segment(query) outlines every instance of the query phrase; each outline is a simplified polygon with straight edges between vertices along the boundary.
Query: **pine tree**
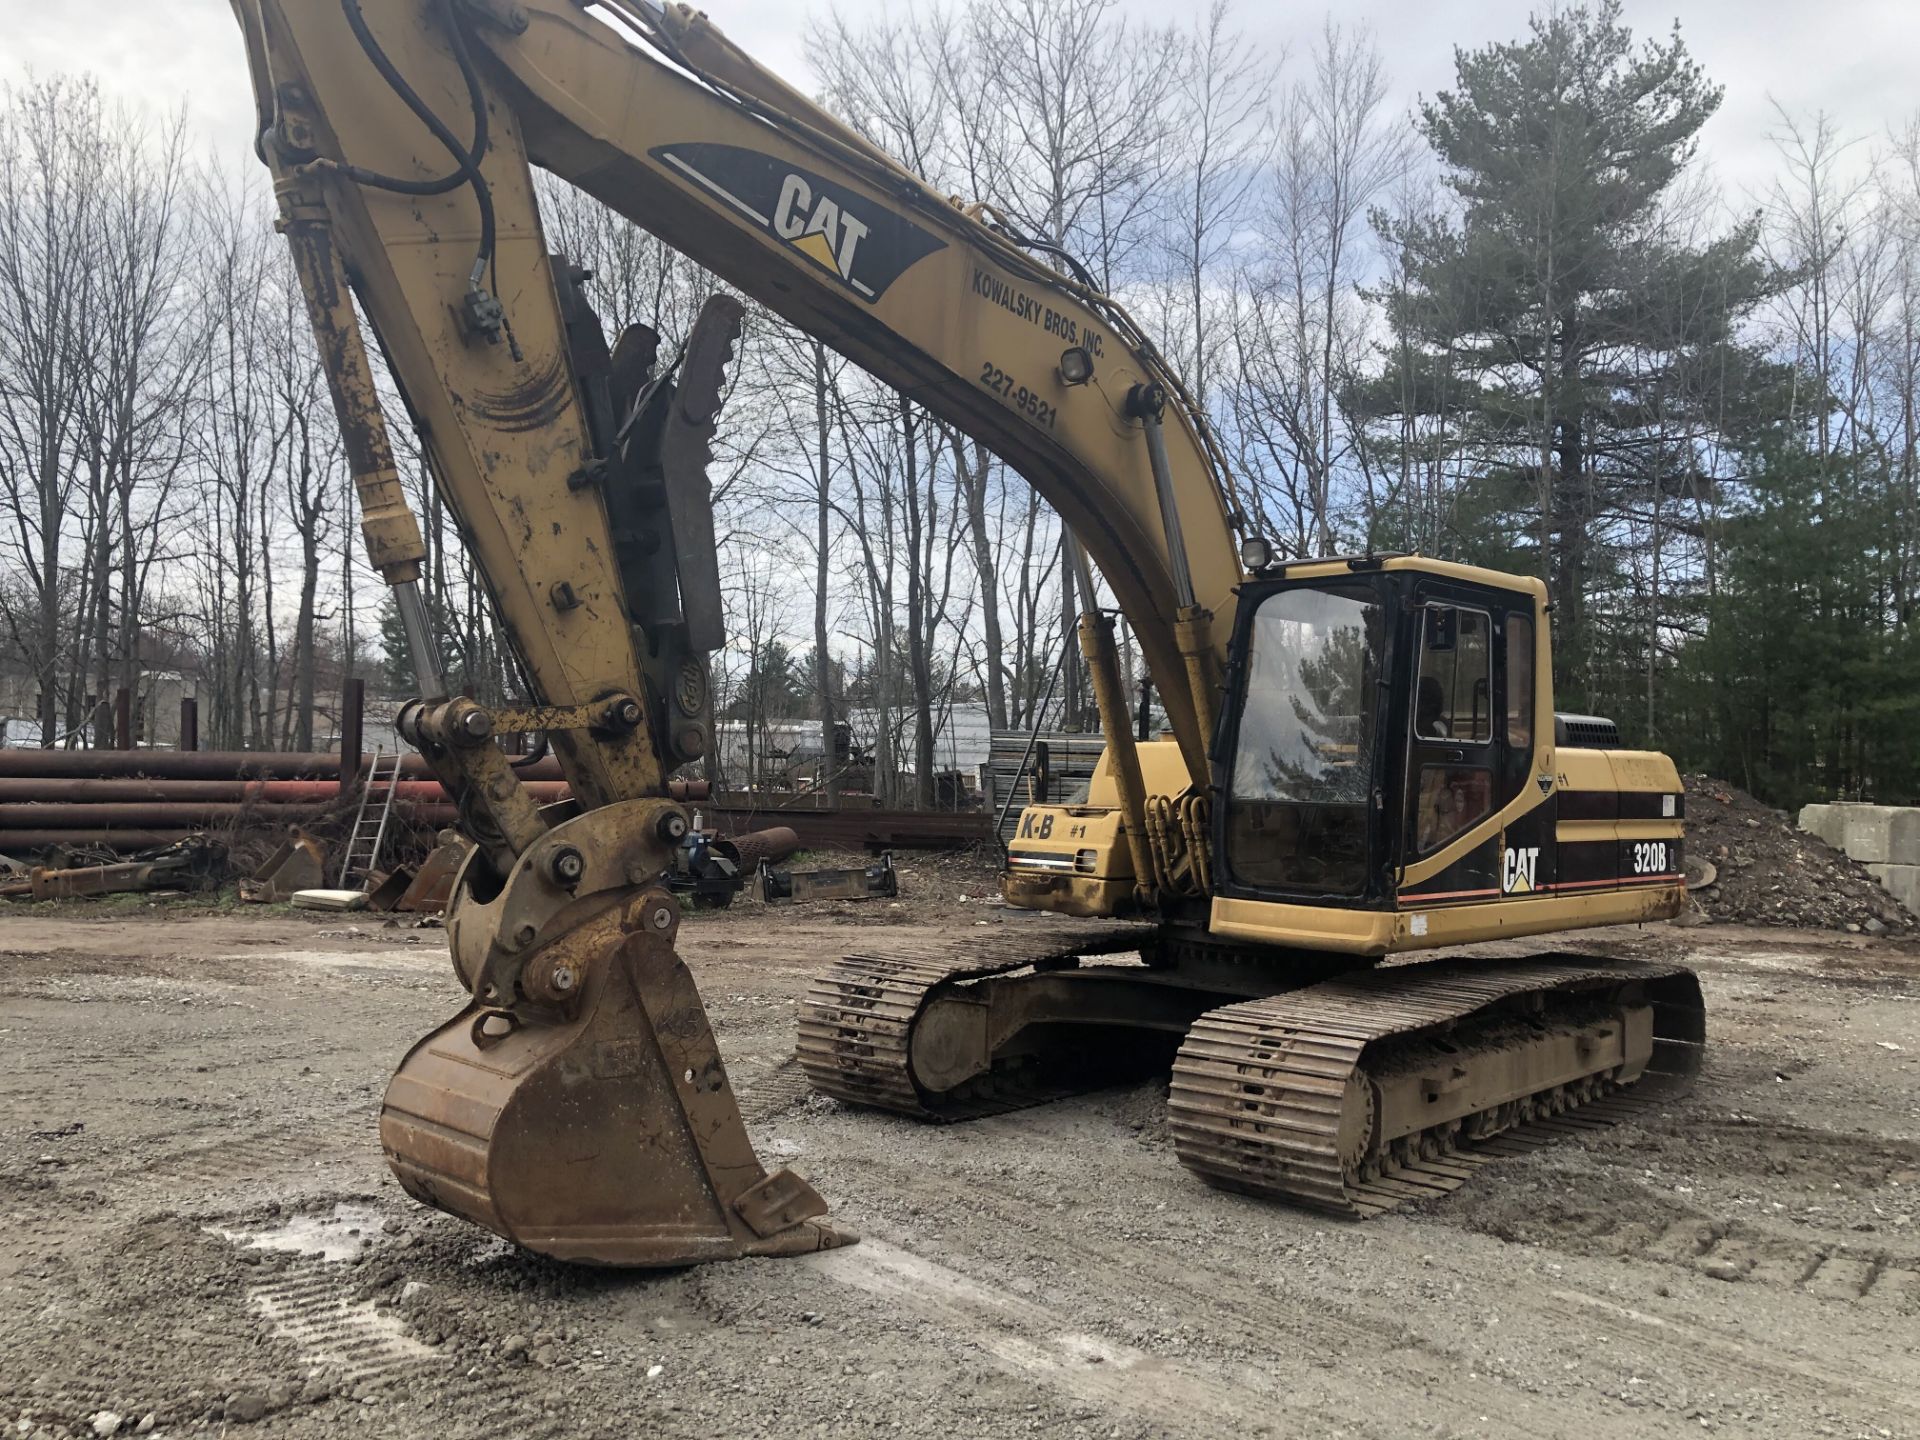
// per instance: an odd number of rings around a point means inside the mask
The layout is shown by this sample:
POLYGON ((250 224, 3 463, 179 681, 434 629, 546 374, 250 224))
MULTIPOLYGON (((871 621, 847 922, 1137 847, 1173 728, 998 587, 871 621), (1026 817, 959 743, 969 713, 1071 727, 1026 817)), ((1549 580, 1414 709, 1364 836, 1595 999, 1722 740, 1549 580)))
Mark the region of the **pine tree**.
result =
POLYGON ((1556 667, 1568 708, 1607 703, 1623 662, 1608 657, 1646 627, 1619 617, 1626 604, 1594 600, 1620 590, 1621 519, 1658 496, 1688 496, 1727 477, 1701 473, 1706 453, 1743 455, 1760 437, 1760 400, 1781 374, 1737 339, 1736 328, 1776 281, 1758 257, 1756 220, 1709 239, 1675 194, 1701 129, 1722 99, 1678 38, 1637 44, 1612 0, 1596 11, 1578 7, 1533 19, 1526 39, 1456 54, 1457 87, 1422 105, 1419 124, 1458 200, 1457 218, 1380 224, 1395 253, 1398 281, 1380 294, 1392 333, 1384 373, 1351 397, 1388 452, 1441 433, 1449 462, 1466 469, 1449 515, 1453 549, 1463 558, 1545 577, 1555 602, 1556 667), (1621 621, 1621 635, 1602 634, 1610 615, 1621 621))
MULTIPOLYGON (((390 592, 381 601, 378 623, 383 658, 378 671, 379 684, 392 696, 414 696, 419 690, 406 629, 390 592)), ((441 661, 452 694, 469 695, 486 703, 499 697, 491 690, 484 694, 475 688, 475 675, 467 659, 468 647, 461 629, 449 622, 449 608, 429 594, 427 600, 429 623, 442 648, 441 661)))
POLYGON ((1817 799, 1868 798, 1895 805, 1920 801, 1920 636, 1898 623, 1889 582, 1895 530, 1893 492, 1874 458, 1820 458, 1797 445, 1771 457, 1753 487, 1752 504, 1730 524, 1721 551, 1722 581, 1708 611, 1706 633, 1681 652, 1675 695, 1683 759, 1791 809, 1817 799))
POLYGON ((389 695, 412 695, 417 688, 407 634, 397 605, 390 592, 381 600, 378 622, 383 657, 378 674, 381 685, 389 695))

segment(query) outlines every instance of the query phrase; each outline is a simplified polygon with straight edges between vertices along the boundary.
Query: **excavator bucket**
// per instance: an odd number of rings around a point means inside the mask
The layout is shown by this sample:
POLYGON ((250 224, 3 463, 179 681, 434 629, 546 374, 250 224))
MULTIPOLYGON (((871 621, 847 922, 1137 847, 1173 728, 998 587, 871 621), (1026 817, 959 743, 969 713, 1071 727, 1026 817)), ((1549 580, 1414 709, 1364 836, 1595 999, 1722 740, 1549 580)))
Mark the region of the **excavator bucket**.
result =
POLYGON ((415 882, 415 872, 409 867, 397 864, 392 871, 381 872, 377 871, 368 878, 370 882, 376 880, 367 891, 367 909, 381 913, 393 911, 415 882))
POLYGON ((240 883, 240 899, 254 903, 270 903, 288 901, 298 891, 315 888, 323 883, 324 852, 318 841, 297 826, 289 826, 286 839, 276 848, 255 874, 240 883))
POLYGON ((454 831, 441 831, 437 845, 420 867, 394 908, 404 912, 439 914, 447 910, 452 894, 454 880, 472 848, 472 843, 454 831))
POLYGON ((401 1185, 418 1200, 474 1222, 525 1248, 566 1262, 660 1268, 754 1255, 791 1255, 849 1244, 856 1238, 825 1221, 826 1203, 806 1182, 786 1169, 769 1176, 754 1154, 694 982, 667 934, 643 931, 623 935, 615 912, 563 936, 532 964, 566 964, 577 955, 578 997, 569 1015, 549 1023, 528 1021, 476 1004, 414 1046, 388 1087, 381 1117, 382 1146, 401 1185))

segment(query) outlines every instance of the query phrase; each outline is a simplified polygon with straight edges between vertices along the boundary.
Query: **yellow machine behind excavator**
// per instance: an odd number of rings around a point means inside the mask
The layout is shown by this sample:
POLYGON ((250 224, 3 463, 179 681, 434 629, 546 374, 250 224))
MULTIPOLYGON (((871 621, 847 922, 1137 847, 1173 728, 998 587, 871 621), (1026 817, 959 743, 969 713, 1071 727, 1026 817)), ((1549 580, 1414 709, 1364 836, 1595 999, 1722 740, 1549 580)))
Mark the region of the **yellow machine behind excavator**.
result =
POLYGON ((1541 583, 1403 554, 1278 561, 1248 523, 1202 413, 1125 308, 989 208, 942 196, 732 46, 697 11, 629 0, 233 0, 250 56, 260 137, 354 474, 366 543, 406 626, 419 692, 398 723, 457 799, 473 850, 454 885, 448 939, 469 1004, 408 1054, 386 1093, 380 1134, 396 1176, 415 1196, 550 1256, 609 1265, 666 1265, 845 1244, 811 1186, 756 1159, 694 982, 675 949, 680 909, 663 883, 688 820, 667 779, 713 743, 707 656, 725 642, 706 463, 743 310, 731 295, 711 299, 673 365, 643 324, 608 341, 575 264, 549 250, 535 198, 534 165, 580 187, 992 450, 1048 500, 1074 536, 1083 596, 1098 572, 1128 623, 1167 716, 1167 739, 1133 739, 1110 615, 1089 611, 1078 630, 1108 746, 1086 804, 1028 808, 1007 862, 1004 945, 863 950, 821 974, 803 1004, 799 1055, 816 1088, 847 1100, 945 1120, 1004 1110, 1157 1067, 1172 1070, 1171 1122, 1181 1159, 1210 1182, 1360 1215, 1451 1188, 1520 1130, 1591 1124, 1694 1073, 1704 1032, 1698 982, 1676 967, 1556 953, 1404 960, 1406 952, 1673 915, 1681 904, 1682 787, 1665 756, 1623 750, 1607 721, 1554 713, 1547 608, 1541 583), (360 317, 365 317, 525 679, 529 704, 488 707, 449 692, 418 583, 425 550, 401 485, 360 317), (566 770, 573 799, 538 807, 495 737, 538 732, 566 770))

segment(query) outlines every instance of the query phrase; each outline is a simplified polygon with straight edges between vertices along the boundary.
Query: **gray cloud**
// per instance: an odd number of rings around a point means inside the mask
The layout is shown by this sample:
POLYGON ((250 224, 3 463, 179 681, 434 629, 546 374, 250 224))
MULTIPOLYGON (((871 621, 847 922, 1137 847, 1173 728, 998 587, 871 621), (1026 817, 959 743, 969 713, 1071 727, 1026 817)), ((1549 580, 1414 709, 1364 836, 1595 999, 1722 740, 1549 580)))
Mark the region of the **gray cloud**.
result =
MULTIPOLYGON (((1727 93, 1725 105, 1705 131, 1703 150, 1735 195, 1764 186, 1776 163, 1767 135, 1774 123, 1769 96, 1800 112, 1825 107, 1848 133, 1874 138, 1920 109, 1920 87, 1911 79, 1911 57, 1920 51, 1920 6, 1909 0, 1853 0, 1816 6, 1772 0, 1629 0, 1626 17, 1640 34, 1664 33, 1678 15, 1689 46, 1727 93)), ((50 0, 0 0, 9 61, 0 75, 89 70, 110 94, 156 111, 187 103, 204 145, 233 170, 251 165, 251 103, 235 21, 221 0, 96 0, 77 6, 50 0)), ((1416 3, 1412 0, 1349 0, 1338 12, 1343 24, 1369 24, 1381 41, 1401 105, 1450 84, 1454 46, 1474 47, 1522 35, 1530 6, 1522 0, 1457 0, 1453 3, 1416 3)), ((806 85, 805 16, 826 7, 761 0, 710 0, 710 14, 735 41, 794 82, 806 85)), ((1239 24, 1272 55, 1291 50, 1298 66, 1321 22, 1322 11, 1312 6, 1241 0, 1239 24)), ((892 9, 887 0, 842 0, 840 9, 856 17, 892 9)), ((1123 0, 1125 9, 1148 22, 1167 13, 1163 4, 1123 0)))

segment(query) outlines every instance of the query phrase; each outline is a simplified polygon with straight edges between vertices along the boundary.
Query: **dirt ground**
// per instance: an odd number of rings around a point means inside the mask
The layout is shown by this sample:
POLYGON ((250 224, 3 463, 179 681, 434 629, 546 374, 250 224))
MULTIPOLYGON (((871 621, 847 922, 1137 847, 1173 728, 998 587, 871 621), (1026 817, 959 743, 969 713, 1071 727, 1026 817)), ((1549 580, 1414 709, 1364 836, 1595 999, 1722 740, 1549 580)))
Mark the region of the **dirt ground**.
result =
POLYGON ((1151 1084, 938 1129, 810 1098, 792 1059, 795 1001, 810 970, 873 925, 918 935, 1022 923, 975 899, 989 886, 962 863, 906 863, 919 903, 693 917, 681 932, 762 1158, 806 1173, 864 1242, 826 1255, 658 1273, 581 1272, 529 1257, 404 1197, 381 1163, 374 1122, 386 1077, 407 1045, 458 1007, 442 933, 368 920, 124 903, 0 913, 0 1423, 26 1436, 113 1433, 569 1437, 582 1436, 1427 1436, 1920 1436, 1920 943, 1717 925, 1577 936, 1572 945, 1691 958, 1708 994, 1713 1051, 1695 1094, 1634 1122, 1488 1166, 1456 1194, 1357 1225, 1211 1190, 1179 1168, 1166 1133, 1164 1089, 1151 1084))

